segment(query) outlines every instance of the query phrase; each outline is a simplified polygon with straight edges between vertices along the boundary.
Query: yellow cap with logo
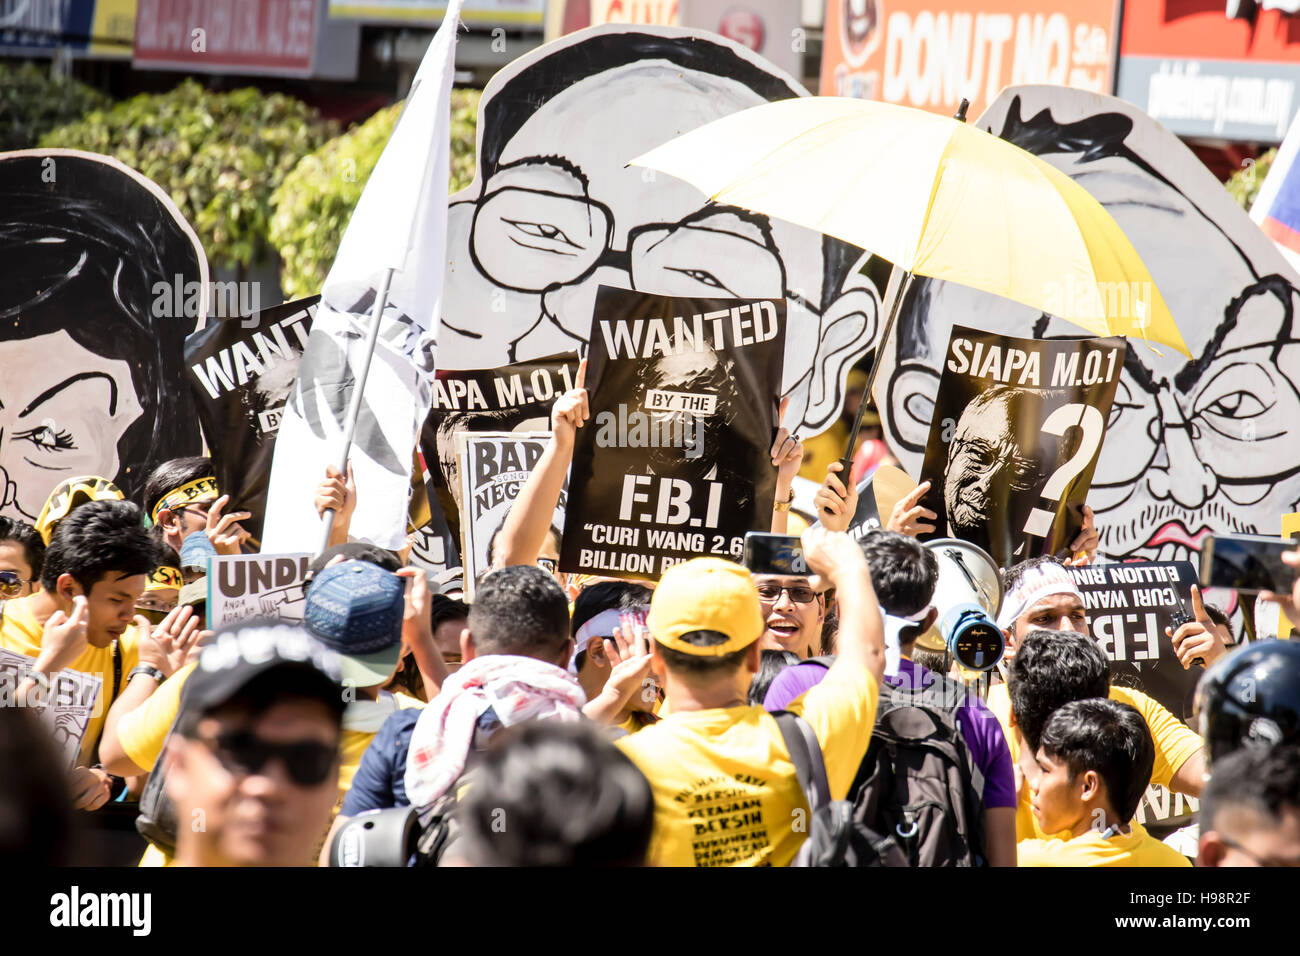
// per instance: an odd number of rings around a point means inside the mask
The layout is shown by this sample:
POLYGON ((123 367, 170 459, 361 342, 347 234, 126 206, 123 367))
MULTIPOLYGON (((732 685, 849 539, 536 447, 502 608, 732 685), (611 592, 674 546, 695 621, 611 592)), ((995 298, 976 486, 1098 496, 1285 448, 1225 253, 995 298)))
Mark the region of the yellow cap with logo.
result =
POLYGON ((664 574, 655 590, 647 620, 648 627, 657 642, 671 649, 696 656, 724 656, 747 647, 760 637, 765 627, 758 594, 748 571, 740 565, 717 558, 701 557, 674 566, 664 574), (701 629, 725 634, 729 640, 719 644, 703 646, 681 640, 683 635, 701 629))
POLYGON ((47 547, 51 541, 58 523, 79 505, 89 501, 106 500, 124 500, 124 494, 108 479, 92 475, 69 478, 57 485, 47 500, 37 520, 35 526, 47 547))

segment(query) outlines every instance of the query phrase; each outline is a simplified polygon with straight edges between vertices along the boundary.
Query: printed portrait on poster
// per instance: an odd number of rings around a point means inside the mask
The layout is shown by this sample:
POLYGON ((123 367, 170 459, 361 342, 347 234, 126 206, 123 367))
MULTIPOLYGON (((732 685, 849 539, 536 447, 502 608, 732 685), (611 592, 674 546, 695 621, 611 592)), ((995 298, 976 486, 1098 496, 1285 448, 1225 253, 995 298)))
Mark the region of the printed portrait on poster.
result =
POLYGON ((170 198, 156 184, 110 157, 68 150, 31 150, 0 154, 0 416, 0 514, 34 522, 51 490, 64 479, 84 474, 106 477, 133 498, 155 466, 174 457, 198 454, 202 448, 198 422, 184 373, 183 342, 206 314, 207 263, 199 241, 170 198))

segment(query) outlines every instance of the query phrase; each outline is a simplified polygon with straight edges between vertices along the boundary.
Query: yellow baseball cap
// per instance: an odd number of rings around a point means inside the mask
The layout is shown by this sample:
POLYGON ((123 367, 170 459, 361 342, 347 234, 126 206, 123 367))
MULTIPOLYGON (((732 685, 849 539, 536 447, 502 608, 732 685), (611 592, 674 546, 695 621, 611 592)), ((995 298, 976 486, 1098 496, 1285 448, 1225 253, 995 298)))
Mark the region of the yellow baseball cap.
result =
POLYGON ((662 577, 652 597, 647 624, 656 641, 670 649, 697 656, 724 656, 747 647, 759 638, 765 627, 757 591, 747 570, 740 565, 717 558, 700 557, 672 567, 662 577), (681 640, 682 635, 699 630, 715 631, 726 635, 729 639, 721 644, 702 646, 681 640))
POLYGON ((124 500, 124 495, 119 488, 106 478, 91 475, 69 478, 57 485, 48 498, 37 520, 35 527, 48 547, 51 542, 58 523, 79 505, 90 501, 107 500, 124 500))

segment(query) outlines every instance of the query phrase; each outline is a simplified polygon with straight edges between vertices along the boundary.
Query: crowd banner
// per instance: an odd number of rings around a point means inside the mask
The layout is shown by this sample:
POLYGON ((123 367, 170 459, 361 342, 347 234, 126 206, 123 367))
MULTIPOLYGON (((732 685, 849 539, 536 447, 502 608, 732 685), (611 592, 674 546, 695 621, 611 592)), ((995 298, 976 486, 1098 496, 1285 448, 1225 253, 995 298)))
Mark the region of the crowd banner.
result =
POLYGON ((700 555, 740 560, 746 531, 770 530, 777 475, 769 455, 777 423, 785 328, 785 301, 663 297, 602 286, 597 293, 588 357, 589 420, 578 433, 571 471, 560 570, 655 581, 670 566, 700 555))
POLYGON ((251 617, 270 617, 292 622, 301 621, 304 615, 306 592, 304 585, 312 555, 303 553, 281 554, 221 555, 210 558, 208 576, 207 627, 213 630, 251 617))
POLYGON ((312 495, 329 465, 337 466, 351 425, 350 409, 360 397, 350 451, 359 496, 349 529, 350 537, 397 551, 405 546, 412 457, 431 399, 437 304, 442 293, 443 271, 428 264, 445 262, 447 216, 444 202, 449 180, 450 95, 460 0, 450 0, 446 18, 430 43, 398 121, 354 210, 325 284, 295 387, 287 404, 272 464, 263 549, 284 552, 319 548, 322 528, 312 495), (379 322, 372 358, 365 348, 379 322), (354 396, 359 381, 364 383, 361 396, 354 396))
POLYGON ((1124 338, 1025 340, 954 325, 947 351, 920 479, 932 483, 921 503, 936 513, 935 530, 924 538, 957 537, 985 549, 1002 568, 1036 555, 1057 553, 1066 548, 1082 528, 1082 509, 1102 445, 1126 350, 1124 338))
POLYGON ((319 295, 259 311, 242 319, 230 318, 214 322, 185 340, 185 358, 191 389, 221 491, 231 496, 232 509, 249 511, 253 515, 241 525, 260 541, 273 452, 286 401, 296 379, 300 360, 307 343, 319 295))
POLYGON ((1197 583, 1197 573, 1191 562, 1136 562, 1067 568, 1083 596, 1091 634, 1099 642, 1111 662, 1112 681, 1115 685, 1135 688, 1153 698, 1178 718, 1190 723, 1192 716, 1192 699, 1201 668, 1183 669, 1165 629, 1175 632, 1182 623, 1192 619, 1190 587, 1197 583))
MULTIPOLYGON (((87 725, 103 705, 100 699, 103 681, 99 675, 64 669, 50 676, 48 690, 41 690, 42 699, 49 700, 45 707, 34 708, 38 717, 50 731, 57 746, 69 769, 75 766, 87 725)), ((31 672, 34 659, 15 652, 0 648, 0 706, 26 706, 26 702, 18 699, 18 688, 31 672)))
POLYGON ((168 459, 201 454, 202 440, 183 365, 183 342, 207 315, 211 283, 201 243, 170 197, 158 185, 111 157, 71 150, 45 149, 0 153, 0 263, 0 401, 0 515, 35 523, 52 488, 68 478, 92 474, 111 480, 131 499, 138 499, 151 472, 168 459))
MULTIPOLYGON (((491 568, 496 554, 494 540, 530 474, 551 439, 549 433, 519 433, 505 432, 469 433, 461 432, 460 436, 462 465, 460 471, 462 483, 462 503, 461 526, 467 600, 472 600, 474 582, 491 568)), ((552 524, 557 531, 563 527, 566 493, 562 491, 552 524)))
MULTIPOLYGON (((491 369, 584 348, 598 285, 684 296, 786 299, 788 318, 781 395, 789 400, 783 424, 792 432, 809 438, 831 427, 841 416, 849 370, 872 348, 881 328, 880 294, 887 272, 868 266, 871 254, 805 227, 711 203, 691 185, 626 164, 629 160, 708 122, 753 106, 808 95, 795 78, 746 46, 713 32, 672 26, 609 23, 580 30, 515 57, 491 78, 480 101, 474 182, 448 199, 447 268, 438 335, 438 369, 491 369)), ((634 15, 647 5, 608 0, 634 15)))

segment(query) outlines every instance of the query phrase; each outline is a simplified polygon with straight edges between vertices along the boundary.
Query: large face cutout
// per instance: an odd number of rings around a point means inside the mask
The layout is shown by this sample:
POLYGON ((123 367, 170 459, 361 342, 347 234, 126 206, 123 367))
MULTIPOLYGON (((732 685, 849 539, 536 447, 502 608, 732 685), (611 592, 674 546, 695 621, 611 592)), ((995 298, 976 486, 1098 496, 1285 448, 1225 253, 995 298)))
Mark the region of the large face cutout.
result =
POLYGON ((730 207, 712 206, 694 187, 670 177, 625 165, 640 154, 722 116, 772 100, 806 94, 796 82, 753 52, 714 35, 690 30, 613 25, 581 31, 515 61, 490 82, 480 105, 478 174, 474 184, 452 198, 449 210, 448 259, 437 360, 441 368, 484 369, 579 349, 586 343, 598 285, 678 296, 786 297, 789 312, 783 392, 793 398, 785 423, 809 436, 838 418, 847 370, 870 346, 878 326, 879 292, 857 270, 866 260, 860 251, 824 241, 818 233, 730 207))
POLYGON ((132 386, 129 363, 101 357, 77 344, 65 330, 29 339, 0 343, 0 367, 6 371, 0 384, 0 479, 4 485, 4 506, 15 508, 28 522, 37 519, 50 489, 67 478, 82 475, 116 475, 119 469, 118 444, 127 429, 143 412, 132 386))
MULTIPOLYGON (((1298 280, 1274 247, 1183 144, 1129 104, 1098 95, 1047 87, 1017 87, 1004 92, 978 123, 1041 156, 1083 185, 1119 222, 1152 273, 1194 357, 1192 362, 1166 348, 1160 354, 1132 339, 1089 497, 1101 536, 1101 553, 1116 559, 1192 560, 1208 533, 1254 532, 1276 535, 1281 514, 1296 510, 1300 497, 1300 447, 1292 430, 1300 423, 1300 347, 1294 327, 1298 280)), ((1016 335, 1077 336, 1083 330, 1009 302, 948 283, 929 282, 903 312, 898 339, 887 351, 879 392, 889 441, 909 469, 919 470, 938 381, 939 354, 954 322, 1016 335)))
POLYGON ((109 479, 134 498, 152 469, 167 459, 199 453, 203 448, 183 366, 183 344, 206 310, 207 266, 199 242, 168 196, 157 185, 109 157, 66 150, 35 150, 0 154, 0 402, 0 513, 34 522, 55 485, 70 477, 93 474, 109 479))

